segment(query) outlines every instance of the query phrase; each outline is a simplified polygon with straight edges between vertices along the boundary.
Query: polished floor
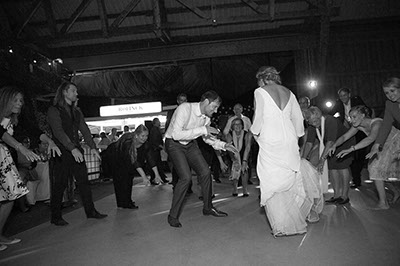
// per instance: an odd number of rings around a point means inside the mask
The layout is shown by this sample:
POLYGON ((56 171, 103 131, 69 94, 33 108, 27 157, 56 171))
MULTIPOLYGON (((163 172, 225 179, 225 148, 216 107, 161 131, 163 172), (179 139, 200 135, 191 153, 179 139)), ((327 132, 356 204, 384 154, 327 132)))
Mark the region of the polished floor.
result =
POLYGON ((377 201, 372 184, 366 183, 359 189, 351 191, 351 203, 343 206, 327 205, 324 209, 319 223, 309 225, 307 234, 296 236, 277 238, 272 237, 263 209, 258 204, 258 189, 256 185, 251 186, 250 197, 232 197, 230 182, 225 178, 221 184, 214 184, 215 193, 214 206, 229 213, 227 218, 218 218, 202 215, 202 204, 195 193, 187 197, 187 201, 181 218, 182 228, 172 228, 166 223, 172 195, 172 189, 170 185, 148 187, 136 184, 133 191, 134 200, 141 207, 137 210, 121 210, 116 208, 114 195, 110 195, 95 202, 98 210, 109 215, 106 219, 98 220, 86 219, 82 209, 76 209, 63 216, 71 224, 64 227, 57 227, 46 222, 16 235, 22 242, 9 246, 7 250, 0 252, 0 265, 172 265, 176 266, 183 265, 400 265, 400 203, 394 204, 391 209, 383 211, 375 211, 367 209, 377 201))

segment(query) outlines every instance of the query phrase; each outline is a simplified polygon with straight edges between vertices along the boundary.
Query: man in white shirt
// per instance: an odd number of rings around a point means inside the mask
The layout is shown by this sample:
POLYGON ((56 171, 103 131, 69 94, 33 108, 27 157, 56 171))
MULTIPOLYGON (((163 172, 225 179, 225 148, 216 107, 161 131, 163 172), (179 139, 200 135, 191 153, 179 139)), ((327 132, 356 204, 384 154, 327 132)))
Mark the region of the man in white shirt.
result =
POLYGON ((229 132, 231 130, 231 126, 232 122, 235 118, 241 118, 244 124, 244 130, 248 132, 252 124, 250 119, 242 114, 243 110, 243 106, 239 103, 237 103, 233 108, 234 114, 235 115, 229 118, 225 127, 223 131, 223 134, 226 136, 229 132))
POLYGON ((227 216, 227 213, 217 210, 212 204, 211 173, 207 163, 202 155, 195 139, 201 136, 205 142, 217 150, 227 150, 233 152, 237 152, 234 146, 219 140, 215 136, 219 133, 217 129, 210 126, 210 119, 214 113, 216 113, 221 103, 221 99, 215 91, 208 91, 203 94, 199 103, 182 103, 175 111, 172 117, 171 122, 165 134, 166 139, 165 144, 167 152, 179 177, 177 184, 175 186, 171 208, 168 217, 168 223, 173 227, 182 227, 179 218, 186 193, 192 177, 190 168, 195 171, 198 177, 200 185, 202 189, 203 203, 203 214, 219 217, 227 216))

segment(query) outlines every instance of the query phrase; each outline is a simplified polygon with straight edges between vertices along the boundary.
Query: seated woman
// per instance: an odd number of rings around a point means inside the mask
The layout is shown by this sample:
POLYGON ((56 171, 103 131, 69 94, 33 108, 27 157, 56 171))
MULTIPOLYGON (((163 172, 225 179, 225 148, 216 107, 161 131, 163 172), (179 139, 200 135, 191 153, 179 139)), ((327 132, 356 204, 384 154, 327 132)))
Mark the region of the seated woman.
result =
POLYGON ((133 182, 133 177, 135 170, 138 172, 143 179, 143 181, 149 183, 149 178, 147 177, 143 168, 146 162, 154 172, 156 177, 156 181, 160 182, 161 180, 156 163, 154 159, 147 143, 148 133, 148 129, 143 125, 139 125, 136 130, 132 133, 129 132, 124 134, 115 142, 109 145, 105 152, 104 159, 107 160, 113 180, 117 205, 118 208, 137 209, 138 207, 131 198, 133 182))
MULTIPOLYGON (((368 165, 368 168, 370 179, 374 181, 379 197, 379 202, 377 207, 372 209, 388 209, 389 207, 386 197, 384 181, 386 181, 391 178, 395 180, 399 180, 398 174, 399 170, 399 163, 396 159, 395 152, 400 150, 400 131, 392 126, 391 131, 384 145, 381 153, 376 160, 371 160, 368 165)), ((355 145, 336 154, 336 158, 341 158, 357 150, 362 149, 368 146, 376 140, 379 131, 382 125, 382 119, 378 118, 370 119, 369 110, 366 106, 354 106, 349 112, 352 127, 334 143, 328 152, 328 154, 334 154, 337 147, 355 135, 359 131, 363 132, 368 136, 355 145)), ((395 201, 400 195, 400 193, 393 186, 389 184, 393 191, 395 201)))
POLYGON ((238 186, 239 178, 241 178, 243 190, 243 197, 248 197, 249 195, 247 187, 248 185, 248 158, 250 151, 252 135, 248 132, 244 130, 244 121, 240 118, 236 118, 231 122, 232 132, 227 134, 227 143, 231 143, 239 152, 238 154, 234 154, 230 152, 232 163, 231 179, 233 182, 233 197, 238 196, 238 186))

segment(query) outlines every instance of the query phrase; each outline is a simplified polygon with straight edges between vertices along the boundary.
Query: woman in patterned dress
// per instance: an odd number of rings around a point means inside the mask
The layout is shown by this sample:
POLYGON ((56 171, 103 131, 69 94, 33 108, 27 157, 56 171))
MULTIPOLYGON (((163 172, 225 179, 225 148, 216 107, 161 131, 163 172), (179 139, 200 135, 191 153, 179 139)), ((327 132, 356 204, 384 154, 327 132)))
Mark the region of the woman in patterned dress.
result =
MULTIPOLYGON (((0 89, 0 119, 1 123, 0 130, 0 212, 0 251, 6 249, 8 244, 14 244, 20 242, 20 239, 14 238, 8 238, 3 235, 3 227, 12 209, 15 200, 27 194, 28 190, 22 181, 19 174, 10 152, 9 147, 13 148, 18 151, 30 161, 40 160, 40 157, 30 150, 25 147, 14 138, 12 136, 14 132, 14 127, 18 122, 18 116, 20 113, 24 102, 22 92, 15 88, 6 86, 0 89)), ((44 134, 41 134, 39 139, 48 141, 50 143, 49 148, 54 154, 59 152, 56 148, 53 141, 44 134)))

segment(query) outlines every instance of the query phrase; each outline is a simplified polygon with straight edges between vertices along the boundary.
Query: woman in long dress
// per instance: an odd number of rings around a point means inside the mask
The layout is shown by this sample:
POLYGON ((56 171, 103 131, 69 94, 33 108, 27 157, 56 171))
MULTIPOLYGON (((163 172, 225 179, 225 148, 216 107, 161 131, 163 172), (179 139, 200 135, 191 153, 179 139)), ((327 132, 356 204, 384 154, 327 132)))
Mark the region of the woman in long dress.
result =
MULTIPOLYGON (((395 157, 395 152, 400 150, 400 131, 394 127, 392 127, 391 131, 383 147, 381 155, 375 160, 371 160, 368 165, 369 176, 371 180, 374 180, 376 188, 378 192, 379 200, 378 206, 373 209, 388 209, 389 207, 386 197, 384 182, 391 178, 394 180, 399 180, 398 174, 400 166, 400 162, 395 157)), ((377 118, 371 119, 369 115, 369 109, 365 106, 354 106, 349 113, 352 127, 334 143, 328 152, 329 155, 334 154, 337 147, 352 137, 356 135, 359 130, 365 133, 367 137, 363 139, 355 145, 338 153, 336 157, 341 158, 357 150, 365 148, 375 141, 382 124, 382 118, 377 118)), ((395 198, 398 198, 399 194, 397 190, 393 189, 392 190, 395 194, 395 198)))
POLYGON ((260 147, 257 162, 257 173, 260 180, 261 199, 260 203, 265 209, 274 236, 282 236, 306 233, 306 218, 310 211, 313 202, 306 195, 300 171, 300 158, 298 142, 298 138, 304 135, 303 116, 295 96, 286 88, 282 86, 279 74, 274 67, 261 67, 256 75, 259 87, 254 91, 255 105, 254 123, 250 129, 260 147))

